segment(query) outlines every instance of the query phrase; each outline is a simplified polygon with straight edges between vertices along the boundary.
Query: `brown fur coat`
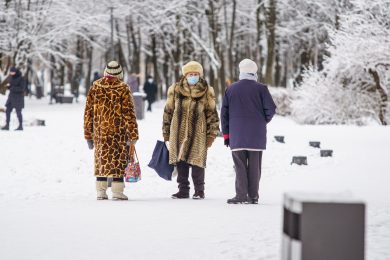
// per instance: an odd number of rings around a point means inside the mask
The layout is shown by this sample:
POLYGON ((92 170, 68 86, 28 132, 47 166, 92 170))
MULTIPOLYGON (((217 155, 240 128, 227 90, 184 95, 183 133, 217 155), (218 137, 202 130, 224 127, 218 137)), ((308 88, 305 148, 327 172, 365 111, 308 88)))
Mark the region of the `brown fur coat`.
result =
POLYGON ((209 86, 205 80, 201 78, 199 82, 191 88, 184 77, 180 81, 171 86, 168 90, 168 96, 163 117, 163 133, 164 139, 169 140, 170 164, 175 164, 180 161, 184 161, 190 164, 204 168, 206 167, 207 153, 207 138, 215 139, 219 131, 219 117, 216 109, 215 96, 213 88, 209 86))

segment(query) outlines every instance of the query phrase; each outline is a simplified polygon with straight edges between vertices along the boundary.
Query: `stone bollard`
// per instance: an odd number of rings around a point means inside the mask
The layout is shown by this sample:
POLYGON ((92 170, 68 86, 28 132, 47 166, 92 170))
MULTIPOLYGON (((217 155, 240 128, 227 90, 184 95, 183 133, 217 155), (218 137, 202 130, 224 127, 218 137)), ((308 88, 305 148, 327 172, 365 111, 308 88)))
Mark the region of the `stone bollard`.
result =
POLYGON ((39 126, 45 126, 45 120, 37 119, 36 120, 36 125, 39 126))
POLYGON ((309 144, 310 146, 316 148, 320 148, 320 142, 316 141, 310 141, 309 144))
POLYGON ((61 104, 72 104, 73 102, 74 97, 72 96, 58 95, 56 100, 61 104))
POLYGON ((274 137, 277 142, 284 143, 284 136, 274 136, 274 137))
POLYGON ((137 120, 140 120, 144 119, 145 115, 145 100, 146 94, 139 92, 138 92, 133 93, 133 94, 135 109, 137 120))
POLYGON ((333 155, 333 150, 320 150, 320 156, 323 157, 332 157, 333 155))
POLYGON ((353 200, 350 198, 342 198, 338 195, 311 194, 301 193, 289 193, 284 195, 283 227, 282 244, 282 260, 309 260, 320 259, 343 260, 364 260, 365 250, 365 204, 360 201, 353 200))
POLYGON ((292 160, 291 165, 295 163, 295 164, 300 165, 308 165, 307 161, 307 157, 305 156, 293 156, 292 160))

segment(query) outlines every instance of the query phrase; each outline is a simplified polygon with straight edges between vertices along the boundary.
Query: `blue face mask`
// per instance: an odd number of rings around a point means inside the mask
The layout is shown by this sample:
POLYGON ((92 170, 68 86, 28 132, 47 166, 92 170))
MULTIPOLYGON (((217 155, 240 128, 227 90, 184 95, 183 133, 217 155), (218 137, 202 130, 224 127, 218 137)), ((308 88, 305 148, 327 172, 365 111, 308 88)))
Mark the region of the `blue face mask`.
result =
POLYGON ((187 76, 187 81, 189 85, 194 85, 198 83, 199 81, 199 76, 189 76, 188 78, 187 76))

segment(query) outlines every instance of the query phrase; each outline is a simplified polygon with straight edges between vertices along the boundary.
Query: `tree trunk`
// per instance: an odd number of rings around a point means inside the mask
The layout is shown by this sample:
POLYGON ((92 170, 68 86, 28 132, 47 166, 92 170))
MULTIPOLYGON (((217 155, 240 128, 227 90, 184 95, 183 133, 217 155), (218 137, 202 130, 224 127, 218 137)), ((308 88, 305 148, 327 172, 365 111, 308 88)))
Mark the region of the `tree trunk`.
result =
POLYGON ((82 76, 83 70, 82 72, 83 66, 82 67, 83 47, 83 42, 81 38, 79 37, 78 37, 76 45, 77 44, 76 56, 78 60, 76 62, 72 80, 71 83, 71 90, 72 94, 76 97, 76 103, 78 100, 80 83, 82 76))
MULTIPOLYGON (((128 25, 129 32, 131 36, 132 52, 132 61, 133 62, 129 61, 129 64, 131 64, 130 68, 131 72, 136 73, 136 74, 140 73, 140 66, 141 56, 140 58, 141 53, 140 50, 141 38, 139 30, 137 32, 139 33, 136 33, 134 29, 132 20, 130 18, 128 25), (139 39, 137 40, 136 35, 138 34, 139 39)), ((129 48, 129 53, 130 51, 130 46, 129 48)), ((129 55, 130 57, 130 52, 129 55)))
POLYGON ((129 66, 128 71, 129 73, 133 72, 132 57, 131 39, 130 34, 130 27, 129 25, 130 21, 127 21, 126 26, 127 45, 127 49, 128 53, 127 58, 128 56, 128 64, 129 66))
MULTIPOLYGON (((210 28, 211 38, 211 47, 220 58, 222 64, 223 55, 222 57, 220 51, 219 45, 218 47, 217 45, 217 39, 220 25, 219 27, 217 20, 218 20, 216 16, 217 12, 215 8, 214 2, 218 2, 214 0, 209 0, 209 9, 206 9, 206 14, 208 18, 208 23, 210 28)), ((225 72, 219 71, 220 77, 220 79, 218 79, 218 75, 215 75, 215 70, 214 72, 215 65, 213 66, 210 62, 210 83, 214 88, 217 102, 219 101, 219 97, 221 86, 220 84, 223 79, 221 73, 224 77, 224 73, 225 72)))
POLYGON ((60 85, 63 86, 65 85, 65 66, 66 65, 62 64, 60 66, 60 85))
POLYGON ((303 72, 307 69, 310 64, 310 52, 305 50, 301 53, 300 60, 300 64, 298 76, 295 79, 296 83, 299 84, 301 83, 303 79, 302 76, 303 72))
POLYGON ((370 73, 374 80, 376 89, 379 93, 381 102, 380 103, 379 115, 379 119, 382 125, 387 125, 388 123, 386 120, 386 112, 388 104, 388 100, 389 100, 387 92, 381 84, 380 79, 380 77, 377 71, 373 69, 370 68, 368 72, 370 73))
POLYGON ((51 68, 50 71, 50 99, 49 103, 52 104, 53 102, 55 87, 54 77, 55 63, 55 59, 53 55, 50 55, 51 68))
POLYGON ((268 52, 266 66, 266 71, 265 80, 266 84, 272 85, 274 84, 273 77, 274 64, 275 54, 275 44, 276 14, 276 1, 278 0, 269 0, 269 6, 267 12, 267 29, 268 33, 267 38, 268 52))
POLYGON ((163 72, 165 84, 165 90, 163 94, 162 98, 166 98, 167 96, 167 91, 171 83, 170 81, 169 74, 169 62, 170 58, 167 50, 166 49, 165 44, 164 46, 164 57, 163 72))
POLYGON ((151 39, 152 54, 153 72, 153 76, 158 88, 157 93, 157 99, 161 99, 162 98, 162 94, 161 81, 159 77, 158 69, 158 65, 157 50, 156 35, 153 33, 152 32, 151 39))
POLYGON ((261 15, 263 8, 262 9, 263 0, 259 0, 257 1, 256 18, 256 33, 257 31, 256 38, 256 63, 258 60, 259 64, 259 68, 258 75, 261 81, 263 78, 263 73, 262 75, 263 67, 263 58, 262 51, 263 49, 261 43, 262 30, 263 26, 263 22, 261 18, 261 15))
POLYGON ((182 49, 181 40, 182 28, 181 30, 180 22, 181 18, 180 15, 176 15, 176 36, 175 40, 176 50, 173 52, 174 64, 175 77, 175 81, 178 81, 180 78, 180 74, 181 64, 180 57, 182 56, 181 49, 182 49))
POLYGON ((115 19, 115 25, 118 41, 116 45, 116 48, 117 52, 116 52, 118 56, 118 61, 119 63, 122 67, 124 71, 127 71, 128 69, 127 61, 126 61, 122 46, 121 41, 121 39, 119 29, 119 24, 117 19, 115 19))
MULTIPOLYGON (((235 34, 235 30, 236 12, 236 7, 237 3, 236 0, 231 0, 233 1, 232 12, 232 17, 229 40, 228 52, 229 74, 230 80, 235 80, 233 77, 234 72, 233 71, 234 67, 233 54, 233 46, 235 34)), ((222 55, 221 60, 223 60, 223 56, 222 55)))
POLYGON ((280 59, 279 44, 277 44, 277 47, 275 51, 275 71, 274 82, 274 86, 280 86, 281 74, 281 70, 282 68, 280 63, 280 59))
POLYGON ((86 42, 86 53, 87 63, 87 72, 85 78, 85 95, 88 95, 88 93, 92 83, 91 81, 92 67, 93 50, 93 46, 91 44, 86 42))

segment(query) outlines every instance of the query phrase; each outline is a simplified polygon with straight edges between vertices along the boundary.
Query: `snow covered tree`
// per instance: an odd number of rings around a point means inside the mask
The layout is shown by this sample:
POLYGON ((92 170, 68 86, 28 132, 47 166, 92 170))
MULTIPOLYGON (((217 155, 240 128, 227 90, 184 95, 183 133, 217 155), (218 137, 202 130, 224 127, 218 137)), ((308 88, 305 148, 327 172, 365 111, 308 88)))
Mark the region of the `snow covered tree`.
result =
POLYGON ((293 115, 300 123, 319 124, 329 123, 342 124, 366 124, 368 120, 374 119, 385 125, 389 123, 388 107, 389 103, 390 79, 390 0, 374 0, 369 2, 352 0, 353 8, 349 13, 338 15, 339 29, 329 29, 331 44, 328 48, 329 55, 323 64, 324 69, 320 71, 316 68, 312 68, 304 74, 302 83, 298 89, 293 104, 293 115))
POLYGON ((246 1, 226 0, 154 0, 134 1, 119 0, 105 1, 45 0, 39 1, 20 0, 0 2, 0 75, 6 73, 11 65, 19 65, 35 86, 37 77, 43 71, 49 72, 52 83, 47 85, 71 85, 73 93, 79 93, 79 87, 83 85, 87 92, 91 82, 91 74, 93 70, 101 71, 108 60, 115 59, 121 63, 126 72, 142 74, 142 80, 148 74, 154 75, 159 87, 159 97, 163 97, 167 87, 180 77, 180 67, 190 60, 198 60, 204 65, 205 75, 210 84, 215 88, 217 97, 221 98, 227 83, 238 79, 238 63, 245 58, 254 59, 259 65, 260 80, 270 85, 283 86, 291 86, 292 82, 301 80, 302 71, 310 65, 321 68, 325 49, 325 44, 329 39, 326 27, 335 28, 339 25, 340 16, 347 9, 349 0, 332 0, 328 1, 306 0, 250 0, 246 1))

